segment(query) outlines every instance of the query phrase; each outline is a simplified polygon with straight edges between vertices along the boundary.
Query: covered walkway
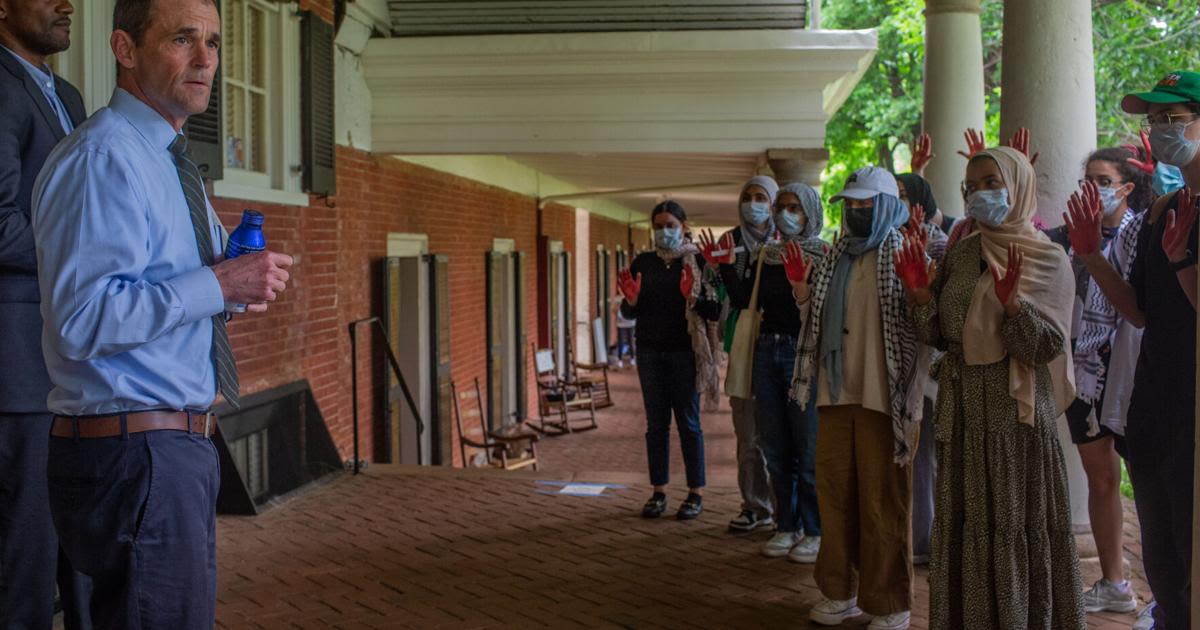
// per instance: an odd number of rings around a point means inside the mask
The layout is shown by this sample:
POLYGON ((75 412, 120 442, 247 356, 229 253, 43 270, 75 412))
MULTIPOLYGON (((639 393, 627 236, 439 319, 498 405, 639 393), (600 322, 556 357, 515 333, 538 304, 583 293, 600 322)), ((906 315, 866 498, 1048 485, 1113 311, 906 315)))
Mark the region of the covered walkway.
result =
MULTIPOLYGON (((542 441, 544 472, 514 473, 443 468, 373 465, 358 477, 342 475, 281 502, 258 517, 220 517, 218 625, 224 628, 562 628, 585 627, 664 628, 807 628, 807 609, 819 596, 809 567, 760 557, 756 549, 770 534, 730 535, 724 527, 740 502, 734 480, 734 441, 728 409, 704 415, 710 481, 704 514, 697 522, 645 521, 637 513, 648 492, 644 477, 643 423, 636 375, 630 370, 612 374, 616 405, 600 413, 600 430, 542 441), (539 479, 623 484, 599 498, 548 496, 539 479)), ((1126 505, 1126 548, 1138 594, 1147 595, 1132 504, 1126 505)), ((924 569, 919 569, 913 628, 926 628, 928 596, 924 569)), ((1090 628, 1128 629, 1133 615, 1090 615, 1090 628)), ((1084 581, 1094 581, 1098 568, 1084 564, 1084 581)), ((672 509, 684 496, 680 487, 671 495, 672 509)), ((676 460, 672 469, 682 476, 682 463, 676 460)))

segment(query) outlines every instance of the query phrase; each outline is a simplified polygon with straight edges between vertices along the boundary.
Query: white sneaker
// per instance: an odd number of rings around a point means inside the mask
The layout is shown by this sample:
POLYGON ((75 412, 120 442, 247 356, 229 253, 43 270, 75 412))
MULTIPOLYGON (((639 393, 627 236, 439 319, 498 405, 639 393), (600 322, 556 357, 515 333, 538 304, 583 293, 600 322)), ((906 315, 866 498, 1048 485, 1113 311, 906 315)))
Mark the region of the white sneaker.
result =
POLYGON ((1155 621, 1153 616, 1153 612, 1156 606, 1156 601, 1152 599, 1148 605, 1138 614, 1131 630, 1154 630, 1155 626, 1155 621))
POLYGON ((777 532, 761 549, 762 555, 773 558, 786 556, 796 544, 800 542, 802 536, 797 532, 777 532))
POLYGON ((1102 579, 1094 583, 1090 589, 1084 592, 1082 597, 1085 609, 1087 613, 1106 612, 1115 612, 1124 613, 1133 612, 1137 607, 1137 602, 1130 584, 1126 579, 1116 583, 1106 579, 1102 579))
POLYGON ((856 597, 848 600, 832 600, 825 598, 810 610, 809 616, 810 620, 820 625, 833 626, 840 625, 843 621, 862 615, 862 611, 856 606, 856 597))
POLYGON ((909 628, 911 615, 910 611, 904 611, 883 616, 875 617, 868 626, 868 630, 905 630, 909 628))
POLYGON ((794 562, 804 564, 815 564, 820 547, 821 540, 821 536, 804 536, 799 543, 792 547, 788 555, 788 560, 794 562))

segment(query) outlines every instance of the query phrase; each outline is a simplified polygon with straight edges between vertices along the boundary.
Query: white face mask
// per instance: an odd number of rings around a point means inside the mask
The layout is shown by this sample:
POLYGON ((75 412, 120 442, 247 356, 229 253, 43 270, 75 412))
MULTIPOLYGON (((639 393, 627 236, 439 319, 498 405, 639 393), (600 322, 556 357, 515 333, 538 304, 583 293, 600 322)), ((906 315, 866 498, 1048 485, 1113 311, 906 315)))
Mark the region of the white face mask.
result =
POLYGON ((1098 190, 1102 206, 1103 216, 1110 217, 1118 210, 1122 203, 1123 199, 1117 197, 1117 191, 1120 188, 1112 188, 1100 187, 1098 190))
POLYGON ((1191 123, 1180 122, 1168 124, 1154 124, 1149 136, 1153 155, 1161 162, 1181 168, 1192 162, 1200 148, 1200 140, 1191 140, 1186 137, 1186 130, 1191 123))
POLYGON ((671 228, 659 228, 654 230, 654 236, 656 245, 661 248, 671 250, 677 249, 682 244, 682 227, 677 227, 671 228))

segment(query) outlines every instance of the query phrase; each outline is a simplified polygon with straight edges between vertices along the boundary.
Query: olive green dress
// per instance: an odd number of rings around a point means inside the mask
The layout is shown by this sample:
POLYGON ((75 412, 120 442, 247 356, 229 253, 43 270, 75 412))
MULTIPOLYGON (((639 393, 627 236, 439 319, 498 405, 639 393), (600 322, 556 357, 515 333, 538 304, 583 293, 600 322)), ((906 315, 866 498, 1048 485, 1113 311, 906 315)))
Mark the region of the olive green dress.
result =
POLYGON ((962 336, 968 309, 979 277, 987 271, 981 255, 980 238, 963 240, 949 252, 931 290, 936 298, 924 306, 913 305, 911 315, 921 340, 946 352, 932 372, 940 385, 935 414, 938 471, 930 575, 930 629, 935 630, 1081 630, 1085 628, 1077 554, 1072 533, 1066 471, 1056 432, 1057 417, 1048 363, 1062 351, 1063 339, 1030 304, 1022 301, 1019 314, 1005 320, 999 331, 1009 356, 995 364, 968 366, 963 361, 962 336), (1036 426, 1018 422, 1016 401, 1008 393, 1010 358, 1036 366, 1036 426))

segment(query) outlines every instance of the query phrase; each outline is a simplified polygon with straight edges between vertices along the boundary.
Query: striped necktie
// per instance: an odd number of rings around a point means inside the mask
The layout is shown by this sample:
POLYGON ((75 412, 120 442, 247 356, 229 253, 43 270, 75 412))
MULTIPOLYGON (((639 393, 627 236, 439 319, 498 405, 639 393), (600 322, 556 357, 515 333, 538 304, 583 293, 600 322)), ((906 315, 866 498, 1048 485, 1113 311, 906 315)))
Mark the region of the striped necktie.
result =
MULTIPOLYGON (((189 156, 187 138, 178 134, 168 149, 174 155, 177 171, 187 204, 202 265, 210 266, 214 264, 213 245, 202 179, 198 168, 189 156)), ((239 408, 239 385, 235 361, 228 338, 224 313, 220 313, 212 317, 213 328, 211 354, 220 392, 233 407, 239 408)))

